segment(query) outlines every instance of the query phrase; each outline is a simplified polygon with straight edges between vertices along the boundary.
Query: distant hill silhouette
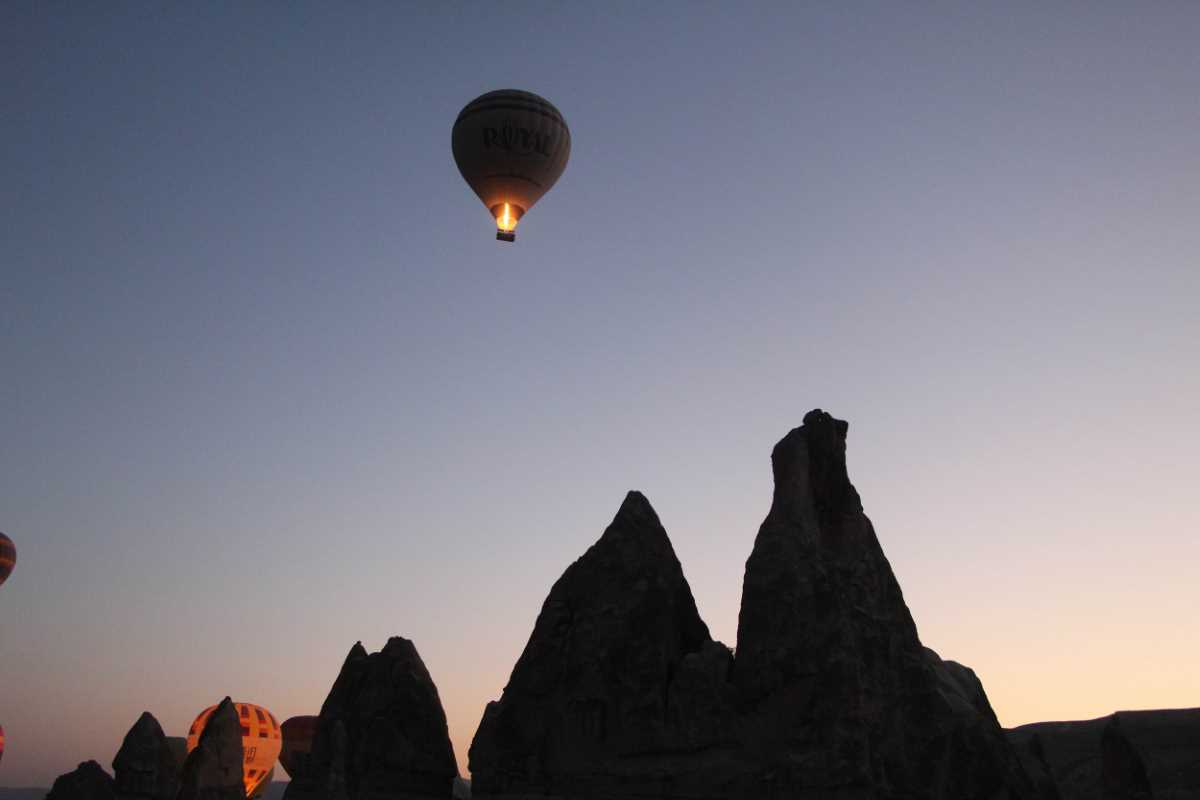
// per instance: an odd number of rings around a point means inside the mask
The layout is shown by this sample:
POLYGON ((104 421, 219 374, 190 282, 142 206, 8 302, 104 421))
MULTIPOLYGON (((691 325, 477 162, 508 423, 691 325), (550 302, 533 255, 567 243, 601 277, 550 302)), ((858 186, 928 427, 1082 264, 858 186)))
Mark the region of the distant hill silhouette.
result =
POLYGON ((1026 756, 1035 734, 1064 800, 1089 800, 1105 796, 1102 738, 1105 728, 1114 717, 1119 718, 1124 733, 1145 764, 1155 800, 1193 800, 1200 797, 1200 708, 1164 710, 1121 711, 1109 716, 1091 720, 1042 722, 1024 725, 1007 731, 1007 737, 1026 756))

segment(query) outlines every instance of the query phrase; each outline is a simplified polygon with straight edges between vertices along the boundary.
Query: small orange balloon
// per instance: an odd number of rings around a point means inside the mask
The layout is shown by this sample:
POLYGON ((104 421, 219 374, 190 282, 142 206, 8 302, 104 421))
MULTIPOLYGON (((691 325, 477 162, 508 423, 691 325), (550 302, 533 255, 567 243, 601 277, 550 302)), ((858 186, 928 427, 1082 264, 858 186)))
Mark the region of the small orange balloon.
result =
POLYGON ((0 531, 0 586, 6 581, 13 571, 16 561, 16 550, 15 545, 11 539, 0 531))

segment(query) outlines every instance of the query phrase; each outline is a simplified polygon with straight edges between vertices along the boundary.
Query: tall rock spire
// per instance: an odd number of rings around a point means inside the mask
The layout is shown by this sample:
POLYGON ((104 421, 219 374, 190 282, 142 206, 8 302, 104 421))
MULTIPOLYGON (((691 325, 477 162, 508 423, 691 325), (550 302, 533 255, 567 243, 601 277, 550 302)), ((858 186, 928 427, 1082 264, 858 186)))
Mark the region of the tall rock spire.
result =
POLYGON ((352 647, 319 715, 307 771, 289 784, 285 797, 289 800, 366 800, 432 798, 449 798, 458 772, 444 711, 435 685, 413 642, 401 637, 391 637, 381 651, 369 655, 360 642, 352 647))
POLYGON ((817 409, 777 444, 772 454, 775 487, 772 506, 761 527, 746 566, 739 623, 735 679, 743 705, 748 758, 761 760, 760 770, 772 776, 770 789, 797 794, 820 791, 875 798, 979 798, 1032 796, 1033 789, 1005 739, 975 674, 924 649, 900 588, 846 471, 847 423, 817 409))
POLYGON ((693 793, 714 790, 696 775, 697 755, 733 737, 732 704, 713 703, 725 686, 733 658, 726 647, 712 641, 666 533, 652 507, 642 493, 630 492, 601 538, 558 579, 545 600, 531 636, 500 701, 489 704, 469 752, 474 796, 674 796, 662 786, 665 778, 681 788, 696 782, 693 793))
POLYGON ((903 595, 846 471, 846 424, 817 409, 777 444, 772 455, 776 491, 746 566, 736 654, 710 638, 663 527, 643 496, 631 491, 604 535, 554 583, 501 700, 488 705, 470 751, 474 796, 494 800, 524 800, 528 797, 708 800, 835 798, 839 800, 1030 800, 1036 793, 1002 733, 975 673, 922 647, 903 595))
POLYGON ((116 793, 123 800, 174 800, 178 790, 182 764, 166 737, 158 721, 150 712, 145 711, 127 733, 118 752, 112 761, 116 793))
POLYGON ((187 756, 182 769, 178 800, 244 800, 246 792, 243 777, 243 745, 240 720, 235 705, 229 697, 225 697, 207 721, 196 746, 187 756))

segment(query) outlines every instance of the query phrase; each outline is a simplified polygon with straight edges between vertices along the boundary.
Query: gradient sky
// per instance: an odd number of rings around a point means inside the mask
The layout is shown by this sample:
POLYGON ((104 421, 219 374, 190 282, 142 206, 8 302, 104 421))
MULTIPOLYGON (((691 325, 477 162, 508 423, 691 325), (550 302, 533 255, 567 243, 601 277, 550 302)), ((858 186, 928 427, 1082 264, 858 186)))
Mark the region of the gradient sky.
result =
POLYGON ((498 697, 553 580, 602 533, 629 488, 643 490, 661 515, 713 636, 734 642, 743 566, 770 499, 770 448, 814 406, 850 421, 849 467, 927 645, 977 670, 1004 725, 1200 703, 1198 460, 1200 437, 1200 8, 1197 3, 805 4, 427 4, 61 3, 16 1, 0 6, 0 527, 18 543, 18 569, 0 592, 0 722, 8 733, 0 786, 43 785, 87 757, 106 765, 143 708, 180 735, 198 710, 228 694, 288 716, 316 712, 354 641, 376 650, 394 633, 413 639, 440 688, 461 768, 485 702, 498 697), (448 147, 455 113, 476 95, 502 86, 529 89, 555 102, 573 129, 572 159, 560 183, 522 223, 516 245, 497 244, 488 215, 459 177, 448 147))

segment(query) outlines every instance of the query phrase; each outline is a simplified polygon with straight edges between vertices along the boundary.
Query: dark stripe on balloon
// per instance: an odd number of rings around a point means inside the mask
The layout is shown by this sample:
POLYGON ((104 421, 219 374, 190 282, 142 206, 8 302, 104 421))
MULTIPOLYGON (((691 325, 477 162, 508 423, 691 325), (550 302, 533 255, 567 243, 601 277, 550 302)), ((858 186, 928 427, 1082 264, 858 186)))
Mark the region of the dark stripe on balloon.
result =
POLYGON ((469 103, 463 110, 484 104, 501 103, 514 103, 538 106, 558 115, 561 117, 561 113, 551 102, 535 94, 520 92, 494 92, 479 97, 469 103))
POLYGON ((525 181, 534 185, 539 188, 543 188, 543 184, 532 179, 521 175, 496 173, 487 175, 481 177, 480 180, 486 180, 494 178, 511 178, 525 181))
POLYGON ((456 126, 466 118, 479 112, 495 110, 528 111, 542 115, 556 122, 569 132, 569 129, 561 115, 538 107, 507 104, 497 104, 475 107, 469 106, 462 111, 455 122, 456 126))

